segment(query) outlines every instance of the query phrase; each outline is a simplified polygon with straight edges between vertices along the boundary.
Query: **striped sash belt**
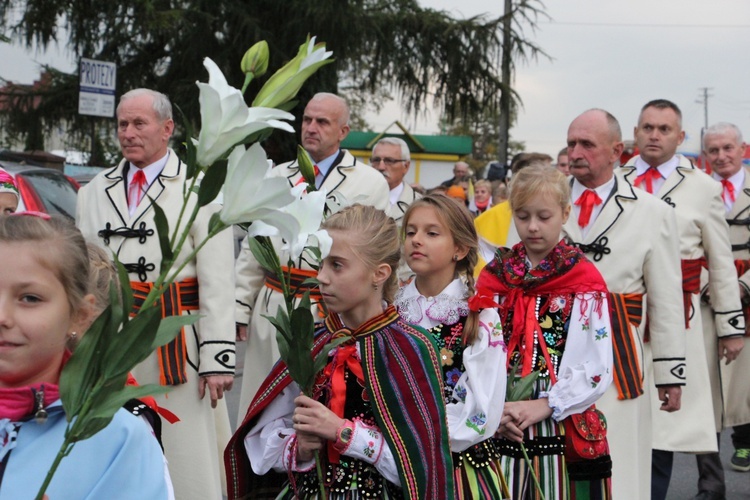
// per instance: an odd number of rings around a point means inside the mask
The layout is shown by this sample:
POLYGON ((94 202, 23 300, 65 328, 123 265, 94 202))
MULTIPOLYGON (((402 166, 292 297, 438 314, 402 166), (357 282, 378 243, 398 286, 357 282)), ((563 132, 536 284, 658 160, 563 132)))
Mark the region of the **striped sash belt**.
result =
MULTIPOLYGON (((177 336, 169 343, 158 348, 158 359, 160 371, 160 385, 178 385, 187 382, 186 363, 187 357, 184 327, 177 336)), ((182 315, 184 311, 199 310, 198 280, 194 278, 187 279, 170 285, 157 304, 161 307, 162 318, 170 316, 182 315)), ((134 302, 132 314, 136 314, 153 287, 153 282, 130 282, 134 295, 134 302)))
POLYGON ((692 314, 692 295, 700 293, 700 277, 701 269, 707 266, 707 261, 705 257, 697 259, 681 259, 683 299, 685 322, 685 328, 689 328, 690 318, 692 314))
POLYGON ((611 309, 612 338, 614 354, 614 380, 618 393, 618 399, 623 400, 636 398, 643 394, 642 371, 638 357, 636 338, 631 334, 630 325, 636 326, 640 325, 642 318, 642 303, 643 295, 635 293, 629 294, 608 293, 608 299, 611 309))
MULTIPOLYGON (((312 301, 321 301, 322 297, 316 283, 305 283, 305 280, 317 277, 317 271, 313 270, 300 269, 296 268, 290 268, 286 266, 282 266, 282 271, 286 274, 290 276, 290 288, 294 293, 295 297, 301 298, 306 291, 310 290, 310 297, 312 301)), ((283 293, 282 285, 274 273, 264 269, 264 277, 265 275, 264 285, 269 288, 280 293, 283 293)))

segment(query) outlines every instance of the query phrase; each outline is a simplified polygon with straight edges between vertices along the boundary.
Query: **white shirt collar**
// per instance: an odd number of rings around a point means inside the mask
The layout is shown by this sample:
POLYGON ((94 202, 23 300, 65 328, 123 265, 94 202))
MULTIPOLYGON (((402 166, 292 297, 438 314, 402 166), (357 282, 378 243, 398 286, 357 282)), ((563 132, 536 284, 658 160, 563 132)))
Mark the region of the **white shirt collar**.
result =
MULTIPOLYGON (((679 159, 677 155, 674 155, 670 160, 656 167, 663 178, 666 179, 674 172, 679 165, 679 159)), ((647 171, 651 166, 643 160, 639 155, 635 161, 635 166, 637 175, 641 175, 647 171)))
MULTIPOLYGON (((153 163, 141 169, 146 177, 147 185, 147 190, 163 170, 169 158, 169 152, 168 150, 165 156, 153 163)), ((127 175, 127 184, 129 187, 137 169, 131 162, 127 175)))
MULTIPOLYGON (((585 238, 589 230, 594 224, 598 216, 601 212, 615 186, 615 179, 613 174, 610 180, 599 186, 593 189, 602 201, 602 203, 593 207, 592 213, 587 226, 581 228, 581 236, 585 238)), ((574 178, 571 193, 571 199, 573 210, 572 215, 577 225, 578 217, 580 213, 580 206, 574 204, 579 198, 588 188, 582 185, 578 180, 574 178)))
POLYGON ((396 205, 400 197, 404 190, 404 183, 402 182, 394 188, 390 190, 389 198, 391 205, 396 205))
MULTIPOLYGON (((744 185, 745 177, 745 171, 744 167, 741 167, 738 172, 731 176, 727 179, 734 187, 735 196, 737 196, 741 191, 744 185)), ((729 197, 724 197, 722 196, 727 213, 730 212, 733 207, 734 203, 729 197)), ((720 182, 724 179, 714 172, 710 175, 719 182, 720 182)))

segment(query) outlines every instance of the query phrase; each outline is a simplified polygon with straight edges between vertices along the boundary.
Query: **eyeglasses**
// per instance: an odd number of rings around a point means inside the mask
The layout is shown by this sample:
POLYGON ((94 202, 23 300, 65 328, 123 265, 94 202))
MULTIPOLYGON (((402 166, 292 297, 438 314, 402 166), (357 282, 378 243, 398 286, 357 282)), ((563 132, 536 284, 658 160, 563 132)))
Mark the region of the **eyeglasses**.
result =
POLYGON ((373 165, 379 164, 381 161, 388 166, 392 166, 398 162, 402 162, 407 160, 402 159, 386 158, 375 157, 371 157, 370 160, 370 164, 373 165))

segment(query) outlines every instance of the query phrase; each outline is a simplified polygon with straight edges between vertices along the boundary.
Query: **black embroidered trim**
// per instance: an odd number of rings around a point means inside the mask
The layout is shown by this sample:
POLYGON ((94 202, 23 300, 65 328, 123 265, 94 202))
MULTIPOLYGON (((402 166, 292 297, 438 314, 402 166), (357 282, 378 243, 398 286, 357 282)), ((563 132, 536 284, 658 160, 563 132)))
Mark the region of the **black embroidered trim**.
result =
POLYGON ((726 219, 728 225, 733 226, 746 226, 750 227, 750 218, 746 218, 744 219, 726 219))
POLYGON ((145 222, 141 222, 137 229, 131 228, 124 226, 116 229, 112 229, 111 223, 107 222, 105 227, 106 228, 98 231, 98 236, 103 238, 105 244, 109 245, 111 236, 120 236, 126 238, 138 238, 139 244, 145 244, 148 237, 153 236, 154 234, 154 229, 147 229, 145 222))
POLYGON ((663 198, 663 201, 669 205, 674 208, 676 208, 676 204, 672 201, 670 197, 665 197, 667 198, 663 198))
POLYGON ((588 244, 574 242, 570 243, 575 246, 585 253, 589 253, 593 254, 592 259, 596 262, 600 261, 604 255, 607 255, 611 253, 611 250, 608 246, 608 239, 605 235, 598 240, 592 243, 588 244))
MULTIPOLYGON (((524 445, 529 457, 535 456, 552 455, 560 455, 564 454, 565 448, 564 436, 560 435, 559 436, 539 437, 528 441, 524 439, 524 445)), ((519 443, 510 441, 506 439, 497 439, 493 438, 497 450, 500 455, 513 457, 518 459, 525 458, 519 443)))
POLYGON ((126 269, 128 273, 137 273, 139 278, 142 283, 148 281, 146 272, 155 271, 155 264, 151 263, 147 263, 145 257, 141 256, 137 263, 123 263, 124 268, 126 269))
POLYGON ((733 252, 736 251, 746 250, 750 250, 750 239, 748 242, 740 244, 733 244, 731 247, 733 252))

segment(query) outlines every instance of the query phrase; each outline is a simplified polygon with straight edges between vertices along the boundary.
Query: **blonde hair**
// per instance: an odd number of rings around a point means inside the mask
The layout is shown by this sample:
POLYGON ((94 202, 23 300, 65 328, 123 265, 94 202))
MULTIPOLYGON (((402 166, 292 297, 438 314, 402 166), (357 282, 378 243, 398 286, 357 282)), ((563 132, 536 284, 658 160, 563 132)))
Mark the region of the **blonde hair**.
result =
POLYGON ((493 191, 492 184, 490 181, 486 180, 483 179, 478 181, 474 184, 474 188, 475 192, 480 187, 485 187, 490 195, 491 195, 492 191, 493 191))
MULTIPOLYGON (((461 277, 468 287, 469 294, 467 298, 473 296, 475 292, 475 283, 473 273, 478 260, 478 238, 473 221, 473 217, 466 207, 455 199, 442 194, 431 194, 413 202, 404 215, 401 232, 403 239, 410 218, 416 208, 429 207, 435 210, 437 216, 450 232, 454 244, 460 247, 468 249, 466 256, 455 263, 456 276, 461 277)), ((478 312, 472 310, 467 318, 462 337, 465 346, 471 344, 476 340, 478 333, 478 312)))
POLYGON ((77 313, 83 306, 84 299, 88 292, 88 283, 89 265, 86 243, 81 233, 70 220, 59 216, 52 216, 48 219, 32 215, 13 215, 0 218, 0 243, 34 243, 33 250, 41 264, 53 272, 65 290, 71 313, 77 313))
POLYGON ((536 194, 542 194, 555 200, 564 212, 570 204, 570 189, 569 182, 564 174, 555 168, 547 165, 533 165, 524 168, 515 173, 511 179, 509 200, 512 211, 521 210, 536 194))
POLYGON ((102 311, 110 304, 110 290, 113 283, 116 288, 119 289, 119 279, 116 267, 110 257, 105 250, 96 244, 91 242, 87 242, 87 246, 90 269, 89 272, 89 293, 93 295, 96 301, 95 305, 96 311, 102 311))
POLYGON ((388 303, 392 303, 398 287, 397 271, 400 258, 400 243, 397 226, 394 220, 386 215, 383 211, 370 206, 354 204, 327 218, 321 225, 322 229, 356 234, 352 250, 365 264, 368 268, 374 270, 379 264, 387 264, 391 269, 391 274, 382 286, 383 297, 388 303))

